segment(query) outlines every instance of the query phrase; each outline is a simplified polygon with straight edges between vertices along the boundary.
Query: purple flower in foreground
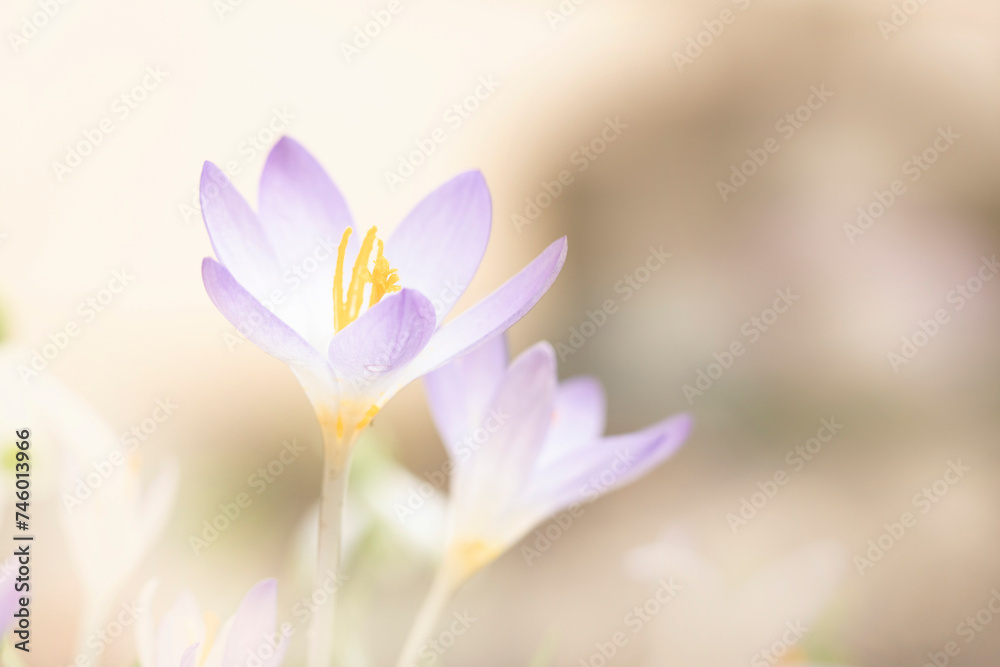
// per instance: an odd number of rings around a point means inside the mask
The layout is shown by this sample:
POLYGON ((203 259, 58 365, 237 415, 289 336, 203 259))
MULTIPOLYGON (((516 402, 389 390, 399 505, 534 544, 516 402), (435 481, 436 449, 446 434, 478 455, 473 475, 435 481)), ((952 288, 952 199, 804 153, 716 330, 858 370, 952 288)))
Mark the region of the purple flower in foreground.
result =
POLYGON ((201 179, 202 212, 217 259, 205 258, 201 271, 208 294, 220 312, 258 347, 290 365, 314 405, 328 442, 348 443, 335 447, 337 458, 346 459, 352 441, 380 409, 404 385, 501 332, 527 313, 551 285, 565 260, 566 239, 555 241, 524 269, 476 305, 442 326, 443 320, 474 275, 484 255, 491 227, 491 199, 481 172, 468 172, 453 178, 418 204, 383 243, 375 228, 357 234, 344 198, 316 160, 298 144, 285 136, 271 150, 262 173, 257 213, 230 185, 218 167, 206 162, 201 179), (307 265, 315 271, 289 281, 293 268, 307 265))
POLYGON ((676 452, 689 434, 692 422, 688 415, 676 415, 635 433, 604 437, 606 402, 601 384, 592 377, 577 377, 558 383, 555 354, 550 344, 541 342, 525 351, 508 366, 506 344, 502 336, 425 377, 432 414, 450 455, 452 467, 452 518, 449 556, 461 579, 496 558, 542 520, 571 506, 587 504, 602 494, 633 482, 676 452))
POLYGON ((284 630, 278 631, 277 616, 277 584, 275 579, 266 579, 255 585, 244 597, 234 615, 220 625, 218 618, 211 613, 201 611, 193 595, 188 592, 181 593, 156 627, 152 619, 151 606, 156 585, 153 581, 142 590, 138 606, 141 613, 136 626, 136 642, 140 667, 242 667, 255 664, 261 667, 280 667, 288 647, 288 637, 284 630))

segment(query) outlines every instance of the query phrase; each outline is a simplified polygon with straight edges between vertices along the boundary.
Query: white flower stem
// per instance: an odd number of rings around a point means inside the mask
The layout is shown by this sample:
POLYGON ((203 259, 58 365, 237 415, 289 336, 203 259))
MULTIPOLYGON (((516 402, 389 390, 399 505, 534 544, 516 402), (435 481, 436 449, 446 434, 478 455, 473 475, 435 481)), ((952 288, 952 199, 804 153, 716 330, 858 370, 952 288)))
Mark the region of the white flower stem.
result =
MULTIPOLYGON (((339 582, 342 532, 348 479, 350 453, 357 435, 356 431, 338 436, 324 430, 325 449, 318 536, 318 549, 314 585, 314 591, 326 589, 331 578, 339 582)), ((334 653, 336 606, 336 592, 332 592, 323 604, 312 614, 308 644, 308 667, 331 667, 334 653)))
POLYGON ((440 567, 407 638, 397 663, 397 667, 416 667, 419 663, 420 656, 427 641, 433 632, 446 606, 464 579, 456 574, 456 569, 446 556, 440 567))

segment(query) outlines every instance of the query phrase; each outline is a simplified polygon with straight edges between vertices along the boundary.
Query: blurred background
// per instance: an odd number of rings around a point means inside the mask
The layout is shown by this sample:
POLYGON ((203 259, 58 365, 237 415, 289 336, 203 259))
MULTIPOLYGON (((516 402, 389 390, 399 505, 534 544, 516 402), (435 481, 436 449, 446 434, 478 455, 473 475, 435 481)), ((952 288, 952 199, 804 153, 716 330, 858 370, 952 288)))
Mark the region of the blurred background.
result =
MULTIPOLYGON (((0 188, 0 290, 5 336, 31 354, 73 322, 81 330, 43 369, 81 395, 120 433, 142 424, 164 399, 178 406, 139 446, 145 466, 179 457, 182 477, 176 507, 165 534, 129 584, 130 596, 152 575, 162 580, 157 611, 185 587, 224 618, 258 579, 278 575, 283 604, 292 605, 307 587, 300 532, 319 490, 320 435, 307 400, 287 367, 240 338, 205 296, 198 267, 211 250, 194 197, 203 160, 222 165, 251 202, 266 152, 282 133, 295 137, 317 156, 348 199, 357 222, 387 231, 425 194, 460 170, 482 168, 493 193, 494 227, 485 262, 456 311, 486 294, 560 235, 569 236, 569 260, 552 290, 509 334, 515 354, 542 337, 558 347, 561 377, 592 373, 608 387, 610 434, 634 430, 681 410, 695 415, 695 432, 682 452, 647 478, 592 505, 532 562, 517 548, 478 576, 451 606, 479 619, 442 659, 451 665, 599 665, 595 647, 623 628, 624 615, 655 592, 659 578, 708 571, 721 590, 703 610, 700 649, 677 639, 680 613, 660 615, 615 655, 615 665, 746 664, 782 637, 786 622, 808 619, 809 634, 779 664, 923 665, 953 640, 961 651, 948 664, 997 664, 1000 630, 987 606, 1000 584, 1000 458, 997 454, 1000 212, 1000 5, 986 0, 904 1, 399 0, 364 0, 335 3, 231 0, 45 2, 12 0, 2 7, 0 188), (195 554, 189 541, 292 438, 308 446, 209 548, 195 554), (818 543, 841 551, 828 568, 800 550, 818 543), (742 645, 744 628, 773 616, 773 623, 742 645), (905 511, 916 518, 901 538, 891 533, 905 511), (734 659, 709 657, 719 646, 732 646, 734 659)), ((390 664, 431 578, 434 539, 429 527, 419 547, 375 540, 352 561, 368 597, 351 632, 377 665, 390 664)), ((69 664, 80 589, 67 563, 55 496, 39 506, 33 666, 69 664)), ((372 460, 393 457, 414 476, 391 492, 381 520, 389 532, 402 526, 392 508, 446 459, 417 382, 388 404, 360 446, 372 460)), ((130 660, 130 637, 111 647, 115 665, 130 660)))

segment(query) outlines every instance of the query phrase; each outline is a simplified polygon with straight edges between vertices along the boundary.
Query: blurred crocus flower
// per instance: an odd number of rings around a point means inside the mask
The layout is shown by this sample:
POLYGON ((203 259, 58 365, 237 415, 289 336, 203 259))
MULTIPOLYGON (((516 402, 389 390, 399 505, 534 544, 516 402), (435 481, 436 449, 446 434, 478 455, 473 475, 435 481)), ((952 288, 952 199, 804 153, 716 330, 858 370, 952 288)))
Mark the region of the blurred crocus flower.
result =
MULTIPOLYGON (((137 570, 143 559, 161 535, 172 512, 179 477, 177 463, 171 462, 161 468, 148 484, 143 479, 143 470, 137 454, 130 454, 122 469, 115 471, 87 498, 64 507, 64 524, 70 547, 70 553, 85 592, 85 626, 88 631, 104 623, 110 605, 122 587, 137 570)), ((71 456, 64 470, 64 501, 94 469, 71 456)))
POLYGON ((447 447, 451 463, 451 513, 447 553, 399 661, 401 667, 416 664, 424 639, 432 632, 437 616, 453 593, 469 576, 494 560, 542 520, 566 508, 591 502, 598 496, 633 482, 676 452, 689 434, 692 422, 688 415, 676 415, 636 433, 604 437, 606 401, 599 381, 585 376, 558 383, 555 352, 549 343, 539 343, 525 351, 508 366, 506 341, 501 336, 425 377, 433 418, 447 447))
POLYGON ((654 584, 668 577, 677 581, 682 591, 657 615, 649 620, 655 630, 647 634, 651 641, 648 665, 658 667, 665 664, 708 665, 723 667, 746 665, 779 665, 783 667, 819 667, 806 650, 807 639, 816 621, 828 606, 845 569, 846 553, 836 542, 820 541, 802 547, 773 563, 740 585, 732 585, 714 564, 708 562, 692 548, 683 532, 672 530, 656 542, 633 550, 626 559, 626 566, 634 578, 654 584))
MULTIPOLYGON (((79 575, 84 594, 81 646, 90 632, 103 625, 116 597, 164 531, 173 509, 179 477, 179 469, 175 461, 166 462, 149 480, 139 452, 125 453, 121 442, 110 426, 80 400, 73 400, 72 410, 65 402, 66 409, 84 416, 75 429, 65 432, 60 453, 62 467, 60 485, 64 528, 68 540, 71 561, 79 575)), ((90 649, 81 648, 80 653, 87 653, 90 649)))
POLYGON ((148 482, 138 452, 128 452, 112 427, 93 407, 46 372, 34 377, 26 385, 17 375, 16 363, 25 352, 5 345, 0 350, 0 422, 11 430, 30 425, 32 487, 37 488, 53 487, 58 490, 70 561, 78 575, 83 594, 83 608, 78 639, 80 656, 92 655, 93 649, 85 642, 92 632, 103 626, 117 595, 162 533, 173 507, 178 480, 178 466, 172 461, 161 467, 148 482))
POLYGON ((292 627, 286 623, 279 629, 277 625, 277 582, 272 578, 257 583, 245 596, 233 616, 220 626, 218 618, 211 613, 201 611, 193 595, 189 592, 181 593, 156 627, 150 612, 156 585, 147 585, 140 598, 139 607, 143 612, 136 625, 136 643, 140 667, 243 667, 250 664, 259 667, 277 667, 282 664, 292 627))
POLYGON ((476 305, 442 327, 443 321, 474 275, 484 255, 491 228, 491 198, 481 173, 467 172, 447 182, 416 206, 383 243, 374 226, 362 235, 357 233, 344 198, 317 161, 297 143, 285 136, 270 152, 261 177, 258 209, 255 213, 216 166, 206 162, 201 179, 201 210, 217 259, 205 258, 202 271, 207 292, 220 312, 258 347, 290 365, 314 405, 328 445, 328 455, 345 459, 354 436, 401 387, 509 327, 529 310, 551 286, 565 259, 566 239, 555 241, 522 271, 476 305), (312 274, 291 289, 282 276, 308 258, 312 274))
POLYGON ((606 402, 601 383, 592 377, 577 377, 558 383, 555 354, 550 344, 542 342, 526 350, 508 366, 506 344, 502 336, 429 375, 425 380, 433 417, 450 455, 452 472, 451 558, 465 570, 474 572, 522 538, 535 524, 570 506, 587 504, 602 494, 631 483, 671 456, 685 441, 693 423, 688 415, 676 415, 635 433, 604 437, 606 402))

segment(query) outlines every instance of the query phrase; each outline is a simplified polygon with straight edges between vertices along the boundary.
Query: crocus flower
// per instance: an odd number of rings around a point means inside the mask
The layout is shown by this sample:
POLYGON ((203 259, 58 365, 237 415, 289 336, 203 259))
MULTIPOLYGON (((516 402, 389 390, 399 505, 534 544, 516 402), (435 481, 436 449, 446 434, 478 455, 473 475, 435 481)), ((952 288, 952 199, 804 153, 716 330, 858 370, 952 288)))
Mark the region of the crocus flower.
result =
POLYGON ((266 579, 255 585, 245 596, 233 616, 220 626, 218 618, 210 612, 202 612, 190 591, 181 593, 156 627, 150 612, 156 585, 147 585, 141 594, 138 606, 143 611, 136 624, 136 643, 140 667, 243 667, 247 665, 262 667, 280 667, 288 646, 288 632, 277 632, 277 584, 275 579, 266 579))
POLYGON ((448 449, 452 465, 451 538, 453 553, 467 569, 475 571, 521 539, 537 523, 570 506, 588 504, 604 493, 631 483, 676 452, 690 432, 691 420, 687 415, 674 416, 636 433, 604 437, 606 402, 601 383, 592 377, 577 377, 558 383, 555 352, 547 342, 538 343, 524 352, 508 366, 505 340, 500 337, 426 377, 427 392, 436 425, 448 449))
POLYGON ((287 363, 300 381, 315 408, 328 445, 328 455, 342 462, 348 455, 353 436, 370 422, 376 413, 403 386, 509 327, 529 310, 552 284, 565 259, 566 239, 555 241, 524 269, 482 301, 442 326, 452 306, 472 279, 483 257, 491 228, 491 199, 481 172, 466 172, 447 182, 416 206, 383 242, 375 227, 358 234, 343 196, 316 160, 298 144, 285 136, 274 146, 266 161, 261 178, 257 213, 229 184, 220 169, 207 162, 201 176, 201 209, 217 260, 206 257, 201 270, 211 301, 237 329, 264 351, 287 363), (326 257, 305 280, 291 288, 282 278, 305 260, 326 257))
POLYGON ((600 382, 585 376, 558 383, 555 351, 545 341, 526 350, 508 366, 505 340, 500 336, 427 376, 425 382, 434 420, 447 447, 451 463, 451 516, 449 546, 435 582, 398 664, 408 667, 417 661, 423 640, 433 629, 434 620, 455 590, 472 574, 495 559, 542 520, 570 506, 588 504, 602 494, 632 482, 675 453, 690 432, 691 420, 687 415, 674 416, 636 433, 604 437, 606 404, 600 382))
MULTIPOLYGON (((345 473, 354 441, 388 400, 405 385, 502 332, 527 313, 553 283, 566 257, 566 239, 556 240, 531 263, 484 299, 444 325, 444 319, 475 273, 483 257, 491 228, 492 202, 482 174, 473 171, 457 176, 421 201, 384 241, 373 226, 359 240, 344 198, 317 161, 296 142, 282 137, 268 156, 261 176, 258 211, 254 212, 217 167, 207 162, 202 173, 200 195, 202 213, 217 259, 205 258, 201 269, 208 296, 225 317, 261 349, 290 365, 314 407, 325 442, 316 580, 339 570, 341 525, 346 489, 345 473), (307 261, 312 272, 291 286, 285 283, 286 274, 307 261)), ((313 616, 309 653, 309 667, 328 667, 332 650, 329 638, 335 609, 332 603, 313 616)))
MULTIPOLYGON (((413 209, 383 243, 375 226, 368 229, 360 243, 344 198, 316 160, 298 144, 285 136, 268 155, 260 181, 259 204, 255 213, 216 166, 207 162, 201 176, 201 210, 217 259, 206 258, 201 267, 206 291, 219 311, 259 348, 289 365, 312 403, 322 430, 325 449, 316 584, 330 571, 339 571, 341 526, 346 488, 345 473, 354 441, 387 401, 408 383, 507 329, 535 305, 556 278, 566 257, 566 238, 554 242, 526 267, 477 304, 444 325, 443 321, 478 269, 489 238, 492 212, 489 190, 480 172, 464 173, 441 186, 413 209), (311 272, 290 287, 284 280, 287 274, 308 261, 311 272)), ((328 667, 332 648, 329 639, 334 613, 332 603, 313 616, 309 653, 309 667, 328 667)))

